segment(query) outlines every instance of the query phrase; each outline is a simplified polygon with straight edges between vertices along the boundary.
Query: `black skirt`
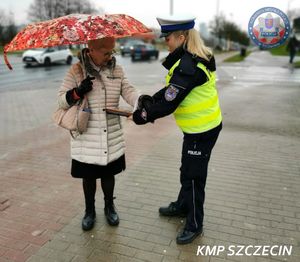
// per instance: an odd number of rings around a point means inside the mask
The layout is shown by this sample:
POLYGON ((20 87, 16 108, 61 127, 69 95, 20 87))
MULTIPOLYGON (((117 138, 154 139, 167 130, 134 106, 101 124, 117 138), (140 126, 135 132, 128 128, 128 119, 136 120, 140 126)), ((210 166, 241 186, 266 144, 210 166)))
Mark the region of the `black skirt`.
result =
POLYGON ((104 176, 116 175, 126 169, 125 155, 122 155, 121 157, 114 161, 109 163, 105 166, 85 163, 72 159, 71 172, 72 177, 77 178, 101 178, 104 176))

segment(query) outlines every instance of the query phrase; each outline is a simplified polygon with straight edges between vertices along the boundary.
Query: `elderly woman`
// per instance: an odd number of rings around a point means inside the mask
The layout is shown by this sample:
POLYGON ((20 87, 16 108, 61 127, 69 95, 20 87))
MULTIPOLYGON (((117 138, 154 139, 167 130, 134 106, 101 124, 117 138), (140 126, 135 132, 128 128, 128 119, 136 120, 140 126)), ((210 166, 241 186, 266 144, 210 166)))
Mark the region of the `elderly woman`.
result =
POLYGON ((114 51, 115 43, 115 38, 105 38, 97 40, 88 41, 88 49, 83 49, 81 53, 81 61, 73 65, 67 73, 58 94, 59 107, 66 109, 73 105, 81 98, 87 95, 90 110, 91 110, 87 131, 71 139, 71 156, 72 160, 71 171, 71 175, 76 178, 81 178, 85 200, 85 214, 82 220, 82 230, 89 230, 93 228, 96 216, 95 207, 96 179, 100 178, 105 204, 104 211, 108 224, 114 226, 119 225, 119 218, 114 206, 114 197, 115 175, 125 170, 125 147, 122 127, 119 116, 107 114, 105 108, 109 107, 114 108, 118 107, 120 96, 129 104, 133 107, 138 97, 138 92, 129 83, 121 67, 116 64, 116 59, 112 56, 114 51))
POLYGON ((177 200, 164 207, 158 208, 161 216, 186 216, 186 223, 183 229, 176 238, 177 244, 186 244, 192 242, 195 238, 203 233, 204 203, 208 163, 210 159, 211 153, 222 127, 222 117, 217 93, 215 75, 216 67, 214 57, 210 49, 205 46, 197 31, 193 28, 195 24, 194 17, 179 18, 170 17, 157 19, 161 27, 161 31, 170 52, 162 64, 168 71, 165 87, 151 97, 146 95, 141 96, 139 100, 139 108, 133 113, 133 119, 136 124, 144 124, 173 113, 177 124, 183 133, 183 142, 180 173, 181 188, 177 200))

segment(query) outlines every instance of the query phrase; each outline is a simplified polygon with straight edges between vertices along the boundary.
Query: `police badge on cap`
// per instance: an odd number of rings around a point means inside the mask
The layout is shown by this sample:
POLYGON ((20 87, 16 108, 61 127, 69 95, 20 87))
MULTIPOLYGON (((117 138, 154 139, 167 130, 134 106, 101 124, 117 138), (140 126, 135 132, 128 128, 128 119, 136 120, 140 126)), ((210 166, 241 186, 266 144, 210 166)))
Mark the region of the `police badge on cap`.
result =
POLYGON ((161 33, 160 37, 165 37, 169 35, 174 31, 187 30, 194 28, 196 18, 193 16, 165 16, 163 17, 157 17, 157 20, 161 27, 161 33))

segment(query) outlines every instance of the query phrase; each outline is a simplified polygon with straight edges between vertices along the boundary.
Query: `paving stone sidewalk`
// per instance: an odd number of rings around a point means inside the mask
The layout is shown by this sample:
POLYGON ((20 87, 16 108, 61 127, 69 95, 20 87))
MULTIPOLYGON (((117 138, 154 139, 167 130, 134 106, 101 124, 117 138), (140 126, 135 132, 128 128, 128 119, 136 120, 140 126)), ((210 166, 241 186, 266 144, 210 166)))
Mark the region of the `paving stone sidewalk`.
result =
MULTIPOLYGON (((89 232, 83 232, 80 226, 84 208, 81 180, 72 179, 70 175, 69 138, 66 132, 55 127, 48 121, 42 121, 33 128, 0 140, 0 262, 9 261, 70 261, 74 262, 111 261, 202 261, 218 262, 226 260, 231 261, 300 261, 300 127, 299 112, 300 90, 297 81, 287 82, 284 86, 271 79, 261 80, 258 75, 258 80, 246 82, 219 80, 219 91, 224 120, 224 126, 211 158, 206 191, 205 220, 205 235, 188 246, 177 246, 175 240, 176 234, 184 224, 184 220, 177 218, 166 218, 158 216, 158 207, 176 199, 179 188, 179 173, 182 136, 171 116, 157 121, 154 125, 136 126, 130 121, 124 121, 127 150, 127 171, 117 176, 116 189, 116 205, 121 219, 119 227, 113 228, 106 224, 103 212, 103 198, 99 189, 96 202, 97 222, 95 228, 89 232), (198 246, 213 245, 293 245, 292 256, 228 256, 225 251, 218 256, 197 256, 198 246)), ((52 108, 47 99, 47 108, 52 108)), ((224 68, 226 74, 232 73, 224 68)), ((18 91, 15 96, 20 97, 18 91)))

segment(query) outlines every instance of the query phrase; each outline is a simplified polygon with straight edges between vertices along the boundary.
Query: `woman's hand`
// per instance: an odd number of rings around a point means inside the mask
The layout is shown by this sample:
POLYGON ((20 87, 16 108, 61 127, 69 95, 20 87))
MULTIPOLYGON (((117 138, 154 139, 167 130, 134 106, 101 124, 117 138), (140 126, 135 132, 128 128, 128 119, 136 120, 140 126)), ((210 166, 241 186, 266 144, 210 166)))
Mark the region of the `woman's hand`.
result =
POLYGON ((95 77, 92 77, 88 75, 81 83, 79 86, 80 87, 75 88, 75 91, 77 95, 81 98, 83 98, 85 94, 91 91, 93 87, 93 82, 91 81, 95 79, 95 77))

